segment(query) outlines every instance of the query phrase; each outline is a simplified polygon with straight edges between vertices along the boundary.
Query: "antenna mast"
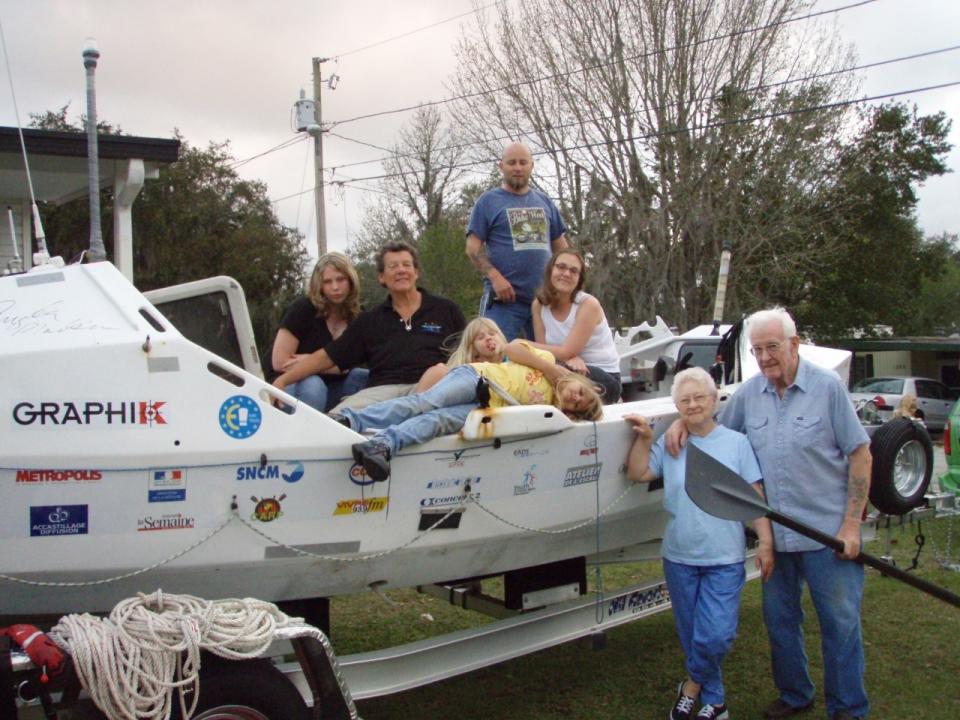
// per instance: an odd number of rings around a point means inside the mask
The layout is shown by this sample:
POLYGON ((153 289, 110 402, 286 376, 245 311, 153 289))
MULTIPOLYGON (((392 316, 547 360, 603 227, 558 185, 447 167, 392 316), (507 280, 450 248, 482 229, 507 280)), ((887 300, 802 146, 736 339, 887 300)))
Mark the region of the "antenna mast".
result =
POLYGON ((102 237, 100 211, 98 150, 95 87, 95 71, 100 55, 94 38, 88 38, 83 49, 84 66, 86 70, 87 90, 87 112, 86 127, 88 147, 88 167, 90 230, 90 241, 89 256, 92 261, 101 261, 106 259, 106 252, 102 237))

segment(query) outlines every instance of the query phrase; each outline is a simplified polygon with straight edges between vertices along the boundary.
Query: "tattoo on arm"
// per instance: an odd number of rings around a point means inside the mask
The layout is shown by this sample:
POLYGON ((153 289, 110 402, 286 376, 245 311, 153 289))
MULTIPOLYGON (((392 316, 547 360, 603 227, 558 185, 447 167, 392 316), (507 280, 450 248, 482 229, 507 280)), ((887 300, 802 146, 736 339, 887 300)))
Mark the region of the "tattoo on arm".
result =
POLYGON ((469 251, 468 256, 476 270, 485 277, 493 267, 488 258, 485 244, 481 244, 477 249, 469 251))
POLYGON ((859 517, 862 512, 866 502, 869 485, 867 478, 857 475, 851 474, 848 484, 848 505, 847 514, 852 517, 855 516, 859 517))

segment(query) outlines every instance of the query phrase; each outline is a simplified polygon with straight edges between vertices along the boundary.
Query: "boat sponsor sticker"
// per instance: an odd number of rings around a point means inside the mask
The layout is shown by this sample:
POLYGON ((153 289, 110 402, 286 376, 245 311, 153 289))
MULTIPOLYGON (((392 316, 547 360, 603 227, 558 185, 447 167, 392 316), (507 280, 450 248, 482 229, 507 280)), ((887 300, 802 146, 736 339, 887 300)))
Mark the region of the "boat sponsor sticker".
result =
POLYGON ((137 528, 138 532, 192 529, 196 528, 196 523, 195 518, 178 513, 170 513, 157 516, 153 515, 148 515, 137 520, 137 528))
POLYGON ((537 456, 549 455, 549 449, 543 448, 538 450, 534 450, 528 447, 521 448, 513 449, 513 456, 516 458, 525 458, 537 456))
POLYGON ((626 613, 633 615, 663 604, 669 601, 669 592, 665 582, 657 585, 612 598, 607 605, 606 614, 608 618, 626 613))
POLYGON ((534 482, 536 478, 534 471, 537 465, 533 464, 530 468, 523 473, 521 484, 513 486, 513 495, 515 496, 528 494, 536 489, 534 486, 534 482))
POLYGON ((262 422, 262 412, 258 404, 253 398, 243 395, 236 395, 227 399, 221 404, 219 412, 219 420, 222 430, 230 437, 236 439, 245 439, 250 437, 258 431, 262 422))
POLYGON ((563 483, 563 487, 568 487, 597 482, 599 478, 603 462, 586 465, 571 467, 566 470, 563 483))
POLYGON ((299 461, 286 461, 281 463, 265 464, 250 464, 237 467, 235 478, 238 481, 263 480, 273 480, 282 479, 288 483, 296 483, 304 476, 304 464, 299 461))
POLYGON ((88 505, 30 506, 30 535, 34 537, 88 534, 88 505))
POLYGON ((597 439, 595 435, 591 434, 586 436, 583 442, 583 447, 579 452, 580 456, 584 456, 595 455, 597 451, 596 445, 597 443, 597 439))
POLYGON ((277 497, 275 496, 259 498, 252 495, 250 499, 256 504, 250 519, 262 522, 271 522, 278 519, 283 516, 281 502, 287 497, 284 493, 277 497))
POLYGON ((148 501, 152 503, 157 502, 169 502, 182 501, 186 499, 186 487, 187 471, 181 468, 176 469, 153 469, 148 472, 148 501))
POLYGON ((370 513, 383 511, 388 507, 389 499, 387 496, 379 497, 348 499, 338 500, 333 515, 338 516, 370 513))
POLYGON ((24 401, 14 404, 12 411, 12 417, 14 424, 23 427, 51 427, 62 428, 85 427, 124 429, 139 427, 151 428, 156 426, 167 425, 169 420, 167 402, 154 400, 128 401, 24 401))
POLYGON ((75 469, 71 470, 55 469, 19 469, 16 471, 15 484, 20 485, 59 484, 81 484, 99 481, 102 477, 102 472, 98 470, 86 470, 75 469))
POLYGON ((463 467, 466 460, 475 458, 480 456, 479 452, 468 453, 466 448, 456 451, 451 454, 444 454, 434 458, 434 462, 445 463, 448 468, 463 467))
MULTIPOLYGON (((419 501, 422 508, 441 507, 454 505, 458 505, 466 501, 468 496, 465 494, 451 495, 436 497, 423 498, 419 501)), ((473 494, 473 498, 480 499, 480 492, 473 494)))
POLYGON ((369 477, 364 469, 361 465, 355 463, 351 465, 348 473, 348 477, 353 484, 360 486, 367 486, 373 484, 374 480, 369 477))
POLYGON ((426 485, 426 489, 431 490, 436 490, 452 488, 462 486, 467 487, 478 483, 482 480, 480 476, 472 477, 456 477, 433 480, 429 481, 426 485))

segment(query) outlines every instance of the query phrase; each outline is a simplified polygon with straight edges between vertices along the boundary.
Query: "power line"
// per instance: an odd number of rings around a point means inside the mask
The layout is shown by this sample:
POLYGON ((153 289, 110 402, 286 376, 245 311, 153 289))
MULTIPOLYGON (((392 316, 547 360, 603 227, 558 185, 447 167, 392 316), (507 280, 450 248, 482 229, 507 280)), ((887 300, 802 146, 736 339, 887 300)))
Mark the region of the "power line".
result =
MULTIPOLYGON (((642 140, 694 131, 706 130, 772 119, 821 110, 828 110, 906 95, 910 95, 953 87, 960 86, 960 80, 951 82, 854 99, 850 99, 740 118, 631 136, 615 141, 601 141, 557 149, 568 151, 590 149, 604 145, 619 145, 642 140)), ((413 170, 354 178, 350 182, 363 182, 417 174, 413 170)), ((445 170, 452 169, 469 168, 479 165, 488 164, 488 160, 459 163, 441 168, 445 170)), ((295 197, 311 190, 299 192, 269 201, 276 203, 295 197)), ((549 151, 531 153, 535 155, 546 155, 549 151)))
POLYGON ((332 59, 339 59, 357 53, 383 45, 438 26, 468 16, 473 15, 479 12, 499 4, 505 0, 497 0, 497 2, 493 2, 479 8, 462 13, 407 32, 342 53, 332 56, 332 59))
MULTIPOLYGON (((347 141, 379 150, 391 153, 393 157, 393 151, 389 148, 378 145, 368 142, 351 138, 328 130, 328 135, 347 141)), ((343 164, 338 167, 345 167, 343 164)), ((364 161, 367 162, 375 162, 373 161, 364 161)))
POLYGON ((390 197, 394 196, 390 193, 384 190, 356 184, 350 181, 331 181, 332 185, 346 189, 352 189, 384 195, 390 197))
MULTIPOLYGON (((960 50, 960 44, 948 47, 901 56, 859 65, 836 69, 814 74, 746 88, 741 92, 752 93, 825 78, 943 54, 960 50)), ((390 155, 331 166, 332 171, 369 164, 378 163, 397 157, 416 158, 413 155, 395 152, 389 148, 328 130, 328 135, 342 140, 390 153, 390 155)), ((282 149, 304 138, 299 137, 285 141, 274 147, 250 157, 233 163, 231 167, 236 168, 252 160, 282 149)), ((455 150, 482 146, 482 142, 472 141, 471 142, 455 143, 437 148, 437 151, 455 150)), ((605 121, 637 114, 640 110, 617 113, 590 119, 596 121, 605 121)), ((487 139, 486 142, 509 140, 517 134, 495 136, 487 139)), ((581 121, 553 125, 553 129, 562 129, 582 124, 581 121)), ((649 110, 660 110, 666 105, 648 107, 649 110)), ((520 130, 519 134, 530 134, 530 130, 520 130)))
MULTIPOLYGON (((429 107, 447 104, 461 100, 484 96, 549 80, 553 80, 612 66, 621 61, 617 60, 582 67, 574 70, 545 75, 487 90, 466 93, 446 99, 429 101, 390 110, 379 111, 356 116, 342 120, 331 122, 331 127, 370 118, 411 111, 424 107, 429 107)), ((764 25, 748 28, 695 41, 685 45, 678 45, 660 50, 655 50, 623 58, 623 61, 637 60, 657 54, 691 48, 720 40, 729 39, 796 22, 836 13, 874 3, 878 0, 861 0, 847 5, 797 16, 764 25)))
MULTIPOLYGON (((425 107, 445 104, 458 100, 490 94, 503 90, 521 86, 547 79, 555 79, 609 66, 613 62, 594 65, 512 84, 489 90, 466 94, 444 100, 423 102, 416 105, 358 116, 345 120, 331 122, 330 127, 362 119, 403 112, 425 107)), ((773 23, 700 40, 685 46, 676 46, 659 51, 652 51, 624 59, 629 60, 650 56, 658 52, 664 53, 759 31, 773 27, 828 14, 840 12, 876 2, 876 0, 861 0, 852 4, 795 17, 773 23)), ((826 72, 820 75, 815 75, 748 89, 744 92, 749 92, 842 73, 854 71, 937 53, 957 49, 953 47, 946 50, 934 51, 852 68, 826 72)), ((273 152, 283 149, 295 141, 288 140, 261 153, 237 162, 231 167, 236 167, 273 152)), ((345 140, 391 153, 391 157, 395 156, 391 149, 338 134, 327 129, 329 135, 345 140)), ((380 162, 388 158, 378 158, 335 166, 341 168, 380 162)), ((478 143, 465 143, 452 145, 440 149, 455 149, 474 146, 478 143)), ((372 47, 372 44, 340 55, 341 56, 372 47)), ((491 141, 509 139, 510 135, 491 138, 491 141)), ((558 128, 568 127, 580 123, 570 123, 556 126, 558 128)), ((494 2, 479 9, 483 10, 500 3, 494 2)), ((627 115, 621 114, 599 119, 611 119, 627 115)), ((439 22, 447 22, 461 15, 439 22)), ((431 27, 427 26, 411 33, 431 27)))
POLYGON ((228 166, 232 169, 236 169, 254 160, 293 145, 297 143, 302 142, 307 139, 307 135, 296 135, 266 150, 244 159, 235 161, 228 166))
MULTIPOLYGON (((960 45, 948 47, 850 67, 842 68, 796 78, 745 88, 742 92, 747 94, 838 75, 846 74, 883 66, 960 50, 960 45)), ((397 157, 416 158, 413 154, 395 153, 391 150, 377 145, 331 132, 330 134, 341 139, 362 145, 383 150, 392 153, 387 156, 337 165, 331 168, 335 170, 380 162, 397 157)), ((483 142, 471 141, 472 142, 455 143, 437 148, 438 152, 448 150, 455 150, 482 146, 483 142)), ((589 119, 595 122, 611 120, 638 114, 639 110, 617 113, 589 119)), ((488 138, 484 142, 493 142, 507 140, 517 136, 532 133, 528 130, 522 130, 512 135, 504 135, 488 138)), ((582 121, 552 125, 555 130, 581 125, 582 121)), ((646 109, 656 111, 669 105, 655 105, 646 109)))

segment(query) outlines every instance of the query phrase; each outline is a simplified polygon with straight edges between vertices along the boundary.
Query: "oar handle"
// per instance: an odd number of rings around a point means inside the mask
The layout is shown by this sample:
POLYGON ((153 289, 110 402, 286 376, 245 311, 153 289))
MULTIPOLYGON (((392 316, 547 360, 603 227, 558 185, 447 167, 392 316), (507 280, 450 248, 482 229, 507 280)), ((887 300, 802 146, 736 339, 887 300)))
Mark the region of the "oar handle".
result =
MULTIPOLYGON (((897 579, 956 607, 960 607, 960 596, 948 590, 902 570, 891 564, 877 557, 861 552, 854 560, 865 565, 875 568, 883 574, 897 579)), ((842 552, 844 548, 844 543, 837 538, 775 511, 771 510, 766 514, 769 519, 810 538, 838 552, 842 552)))

